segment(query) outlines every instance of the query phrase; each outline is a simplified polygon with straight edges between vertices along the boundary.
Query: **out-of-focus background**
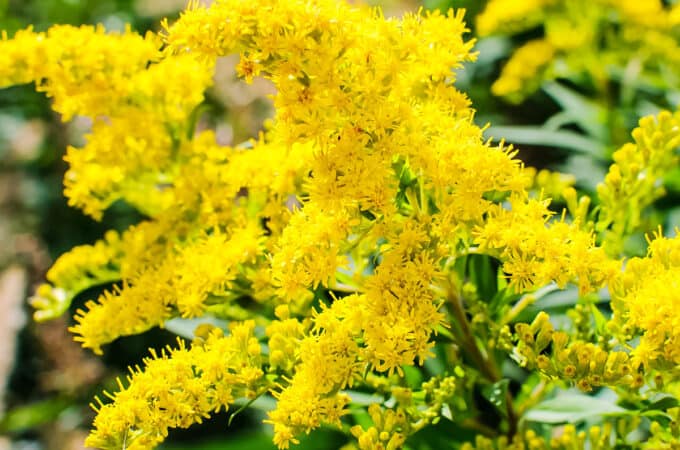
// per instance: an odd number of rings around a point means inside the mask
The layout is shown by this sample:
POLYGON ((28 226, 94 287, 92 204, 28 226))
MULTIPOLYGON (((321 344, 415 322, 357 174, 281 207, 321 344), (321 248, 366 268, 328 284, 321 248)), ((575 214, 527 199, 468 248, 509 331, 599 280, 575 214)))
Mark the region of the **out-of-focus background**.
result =
MULTIPOLYGON (((99 224, 67 206, 61 191, 65 164, 61 158, 67 145, 80 145, 90 124, 78 118, 66 124, 50 108, 50 101, 29 85, 0 90, 0 449, 73 450, 84 448, 82 444, 93 415, 87 405, 96 393, 114 385, 116 376, 124 375, 128 363, 141 361, 149 347, 159 348, 174 341, 174 335, 161 329, 116 341, 100 359, 79 348, 67 331, 73 310, 98 294, 95 289, 76 300, 70 315, 41 325, 31 321, 27 299, 54 259, 77 244, 91 243, 111 227, 121 230, 140 219, 133 209, 123 204, 115 204, 99 224)), ((612 150, 622 143, 620 138, 595 138, 585 141, 587 128, 569 125, 556 127, 549 119, 566 110, 579 118, 588 106, 576 77, 559 86, 549 83, 516 105, 493 96, 490 88, 513 49, 542 31, 510 37, 491 37, 478 42, 479 60, 458 73, 458 88, 469 93, 478 112, 477 121, 482 125, 490 122, 497 126, 488 131, 521 144, 520 158, 539 168, 547 167, 577 173, 577 182, 580 189, 591 193, 606 168, 612 150), (585 144, 598 146, 599 152, 576 151, 585 144)), ((187 0, 0 0, 0 28, 10 36, 17 30, 31 25, 41 31, 56 23, 79 24, 103 23, 110 30, 121 30, 128 24, 138 31, 156 30, 161 17, 175 18, 187 0)), ((237 81, 233 69, 236 58, 224 58, 219 64, 215 85, 206 96, 210 112, 202 126, 215 128, 222 144, 238 144, 257 134, 265 117, 271 116, 270 85, 260 80, 249 86, 237 81)), ((261 424, 264 412, 241 412, 227 429, 228 416, 223 415, 190 430, 173 432, 163 448, 172 450, 239 449, 272 449, 270 430, 261 424)), ((474 36, 474 17, 488 3, 483 0, 392 0, 379 2, 390 15, 420 7, 445 9, 464 7, 474 36)), ((647 95, 639 109, 619 110, 619 136, 626 137, 642 112, 653 112, 671 102, 647 95)), ((332 431, 322 430, 300 445, 303 449, 340 448, 345 440, 332 431)), ((665 223, 680 223, 677 189, 674 197, 659 207, 665 223)), ((680 186, 680 172, 671 180, 680 186)), ((607 118, 594 118, 605 123, 607 118)))

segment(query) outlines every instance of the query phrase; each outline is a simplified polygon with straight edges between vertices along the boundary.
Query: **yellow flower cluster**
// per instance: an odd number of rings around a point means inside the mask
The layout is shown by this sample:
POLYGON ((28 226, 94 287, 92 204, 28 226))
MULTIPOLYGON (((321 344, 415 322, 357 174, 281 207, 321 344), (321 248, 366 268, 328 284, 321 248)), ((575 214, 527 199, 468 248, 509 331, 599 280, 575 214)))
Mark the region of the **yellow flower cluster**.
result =
POLYGON ((649 244, 648 256, 644 258, 633 258, 629 260, 623 273, 619 276, 612 293, 612 305, 615 314, 614 321, 624 324, 630 329, 639 329, 641 333, 640 342, 632 351, 632 358, 643 365, 663 370, 680 365, 680 331, 676 325, 680 319, 677 307, 677 296, 680 279, 680 236, 671 239, 662 237, 659 233, 649 244))
POLYGON ((524 200, 516 195, 509 199, 511 208, 507 209, 499 204, 490 210, 486 222, 475 230, 475 241, 479 246, 479 251, 497 255, 503 262, 503 270, 518 293, 546 285, 553 280, 561 287, 570 282, 577 282, 581 295, 597 290, 614 277, 620 269, 620 264, 616 261, 608 258, 603 249, 596 246, 591 232, 581 230, 578 223, 568 223, 563 220, 548 223, 550 217, 553 213, 548 209, 549 201, 537 199, 524 200))
POLYGON ((144 360, 145 368, 133 370, 127 378, 128 388, 119 381, 121 392, 109 395, 114 402, 95 406, 98 414, 94 422, 94 430, 84 444, 92 448, 140 450, 152 448, 164 440, 169 428, 186 427, 200 422, 214 413, 225 410, 238 398, 255 398, 262 384, 261 347, 253 334, 255 322, 249 321, 233 327, 229 336, 225 337, 218 330, 211 333, 205 341, 188 348, 180 339, 179 347, 159 354, 152 352, 152 357, 144 360))
POLYGON ((574 176, 570 174, 555 172, 545 169, 537 170, 532 167, 528 167, 524 170, 530 175, 534 176, 529 190, 538 194, 544 198, 549 198, 555 201, 566 201, 565 193, 573 189, 573 186, 576 180, 574 176))
POLYGON ((474 445, 465 443, 460 450, 580 450, 586 448, 597 450, 612 450, 616 447, 610 442, 613 434, 613 427, 609 422, 602 426, 594 426, 586 431, 577 431, 575 426, 570 424, 564 426, 557 436, 547 439, 541 436, 531 429, 522 435, 516 435, 513 439, 509 440, 505 437, 494 440, 481 436, 477 437, 474 445))
POLYGON ((526 93, 534 92, 540 88, 542 80, 551 78, 550 70, 556 51, 552 44, 544 39, 536 39, 528 42, 516 49, 512 57, 505 65, 501 77, 492 84, 492 91, 494 95, 507 98, 510 102, 521 103, 526 93))
POLYGON ((662 182, 666 174, 679 164, 680 160, 676 150, 680 142, 680 112, 672 113, 665 111, 655 117, 651 116, 640 119, 639 126, 632 133, 634 143, 627 143, 614 153, 613 162, 603 182, 598 185, 597 189, 600 205, 597 229, 604 234, 603 244, 611 254, 621 254, 625 237, 641 229, 646 210, 651 204, 665 193, 662 182))
POLYGON ((78 310, 76 317, 77 324, 69 329, 76 335, 76 339, 97 353, 101 353, 101 345, 108 343, 121 336, 139 333, 155 326, 159 326, 175 315, 186 317, 197 317, 203 314, 213 295, 222 303, 228 300, 231 290, 231 284, 237 277, 240 265, 250 262, 259 252, 259 229, 247 227, 234 231, 229 237, 217 229, 211 234, 199 236, 189 244, 164 255, 164 261, 154 267, 148 267, 142 275, 125 279, 122 287, 104 292, 96 302, 88 301, 85 305, 88 311, 78 310))
POLYGON ((478 17, 477 21, 478 33, 483 36, 499 31, 510 33, 532 27, 540 23, 542 16, 542 10, 551 6, 557 1, 555 0, 533 0, 522 2, 516 2, 512 0, 492 0, 487 3, 486 11, 478 17))
POLYGON ((380 449, 391 450, 396 450, 403 447, 407 434, 400 432, 409 427, 406 415, 402 410, 395 411, 391 410, 383 411, 377 404, 373 404, 368 407, 368 412, 374 424, 365 431, 360 425, 353 426, 351 431, 358 441, 358 446, 360 450, 376 450, 380 449))
POLYGON ((537 369, 546 376, 554 379, 572 382, 583 391, 590 391, 595 387, 620 385, 640 388, 644 381, 642 375, 637 372, 637 364, 631 361, 627 353, 622 351, 608 351, 595 344, 578 340, 570 341, 569 335, 561 331, 555 331, 547 314, 541 312, 531 324, 520 323, 515 326, 518 342, 516 349, 516 357, 521 365, 530 369, 537 369))
POLYGON ((516 49, 492 88, 493 93, 517 104, 538 88, 545 79, 574 74, 588 74, 598 88, 604 88, 606 82, 615 76, 611 68, 624 69, 630 60, 638 62, 644 75, 661 73, 665 70, 676 70, 680 45, 680 36, 676 27, 680 16, 680 5, 666 6, 662 0, 536 0, 519 2, 506 0, 491 0, 477 19, 477 28, 480 36, 497 35, 512 35, 540 28, 544 35, 527 43, 516 49))
POLYGON ((70 167, 64 178, 65 192, 71 206, 82 208, 88 214, 99 219, 106 208, 117 199, 124 199, 145 213, 152 215, 169 206, 168 196, 162 187, 176 169, 176 153, 187 130, 187 119, 197 105, 203 101, 203 92, 211 83, 212 64, 189 55, 162 59, 160 38, 152 34, 143 37, 129 30, 121 34, 105 33, 104 27, 87 27, 55 26, 45 33, 33 33, 30 29, 18 32, 14 39, 0 41, 3 58, 9 58, 0 77, 0 86, 35 81, 38 90, 53 98, 53 107, 67 121, 77 114, 93 120, 92 130, 83 149, 69 148, 66 158, 70 167))
POLYGON ((55 318, 63 314, 70 304, 75 295, 92 287, 121 279, 120 262, 126 252, 124 242, 116 231, 108 231, 103 240, 99 241, 93 245, 83 245, 75 247, 58 259, 52 266, 46 276, 50 284, 44 283, 38 288, 36 293, 31 299, 31 305, 36 309, 34 316, 36 320, 45 320, 55 318))
MULTIPOLYGON (((617 289, 616 317, 641 330, 642 339, 632 358, 645 364, 658 357, 643 350, 652 346, 677 365, 675 333, 658 323, 673 316, 671 294, 656 292, 676 278, 674 252, 656 243, 649 258, 630 261, 622 276, 620 262, 595 243, 594 224, 587 221, 588 204, 558 175, 525 170, 512 148, 485 142, 466 96, 455 89, 453 69, 474 58, 461 13, 420 13, 386 19, 379 10, 327 0, 217 0, 207 7, 193 1, 175 24, 165 23, 162 36, 106 33, 100 28, 56 27, 43 34, 26 30, 0 42, 0 55, 9 63, 0 70, 0 85, 32 81, 54 99, 54 108, 67 118, 80 113, 94 122, 83 148, 69 148, 65 190, 71 203, 98 219, 112 202, 123 199, 145 215, 143 222, 90 246, 78 247, 60 258, 33 300, 41 319, 65 312, 74 296, 95 285, 118 282, 77 313, 73 331, 84 346, 98 353, 112 340, 165 324, 169 319, 211 316, 233 321, 229 336, 199 333, 190 350, 184 346, 147 360, 145 370, 135 370, 109 404, 101 405, 88 445, 104 449, 151 448, 161 442, 170 428, 188 426, 240 398, 269 393, 278 401, 268 415, 277 447, 286 448, 322 424, 341 426, 352 397, 345 391, 356 386, 379 390, 398 404, 370 406, 373 425, 352 428, 361 448, 400 448, 411 433, 440 419, 463 383, 503 383, 499 362, 512 351, 511 326, 538 288, 576 285, 582 297, 612 283, 617 289), (214 132, 194 130, 206 89, 210 87, 217 57, 239 53, 238 74, 247 81, 261 76, 274 82, 276 114, 258 138, 233 148, 218 145, 214 132), (447 343, 448 360, 464 373, 459 384, 447 367, 417 393, 404 387, 408 372, 433 357, 436 338, 447 343), (563 195, 575 218, 555 218, 546 195, 563 195), (488 262, 490 274, 475 286, 472 260, 488 262)), ((583 389, 593 386, 638 386, 628 353, 555 332, 543 314, 532 324, 516 324, 515 358, 550 377, 578 381, 583 389)), ((633 150, 622 148, 601 192, 604 206, 599 231, 612 229, 622 240, 630 231, 616 211, 633 189, 639 191, 639 208, 655 198, 656 183, 676 144, 675 115, 642 122, 633 150)), ((533 12, 563 4, 556 0, 529 2, 512 12, 520 23, 537 23, 533 12)), ((512 403, 501 396, 502 430, 517 430, 512 403)), ((519 433, 516 448, 532 448, 533 437, 519 433)), ((474 399, 461 400, 461 408, 475 415, 474 399)), ((511 9, 519 2, 490 1, 489 10, 504 5, 511 9)), ((571 432, 565 443, 583 442, 571 432)), ((500 21, 487 15, 487 29, 500 21)), ((489 425, 469 420, 488 432, 489 425)))
POLYGON ((281 305, 276 308, 275 314, 278 320, 274 321, 267 327, 266 332, 268 338, 269 354, 269 373, 282 372, 287 375, 292 374, 296 365, 299 361, 299 347, 305 336, 308 326, 294 318, 290 318, 290 313, 287 305, 281 305))
POLYGON ((0 86, 36 82, 37 88, 54 99, 54 109, 63 115, 64 120, 69 120, 76 114, 94 118, 101 115, 108 115, 115 111, 122 113, 135 88, 130 78, 145 70, 146 66, 160 57, 160 39, 152 34, 143 37, 129 30, 121 34, 107 34, 102 26, 91 27, 54 26, 46 32, 36 33, 29 29, 20 31, 10 40, 5 33, 0 44, 3 61, 0 76, 0 86), (127 48, 127 53, 120 53, 121 48, 127 48))

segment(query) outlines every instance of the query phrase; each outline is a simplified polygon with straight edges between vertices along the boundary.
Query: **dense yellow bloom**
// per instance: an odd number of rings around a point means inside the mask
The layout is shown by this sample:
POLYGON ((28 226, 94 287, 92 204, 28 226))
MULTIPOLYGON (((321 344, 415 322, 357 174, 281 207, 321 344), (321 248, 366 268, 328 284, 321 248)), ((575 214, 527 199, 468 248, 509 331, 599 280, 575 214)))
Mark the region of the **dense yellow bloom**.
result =
POLYGON ((530 192, 534 192, 545 198, 549 198, 555 201, 562 201, 566 200, 565 193, 573 189, 576 178, 572 175, 559 172, 555 172, 545 169, 538 170, 528 166, 525 170, 528 175, 533 174, 531 184, 528 188, 530 192))
POLYGON ((65 193, 71 206, 79 207, 87 214, 100 219, 102 212, 112 203, 122 197, 151 214, 156 213, 168 205, 168 192, 154 187, 164 181, 163 166, 167 164, 172 150, 171 138, 167 135, 162 122, 158 122, 147 114, 142 112, 118 118, 96 121, 86 144, 83 148, 69 147, 65 159, 70 165, 64 179, 65 193), (149 168, 153 164, 158 166, 158 173, 150 173, 149 168), (149 194, 139 199, 139 192, 149 192, 149 194))
MULTIPOLYGON (((621 149, 600 193, 603 205, 597 230, 588 217, 588 199, 578 199, 567 178, 524 169, 513 148, 485 141, 467 97, 455 89, 453 69, 474 58, 461 13, 421 13, 386 19, 379 10, 327 0, 218 0, 205 7, 194 1, 175 24, 164 24, 163 37, 107 34, 100 28, 57 27, 45 33, 22 32, 0 43, 10 59, 27 52, 25 63, 2 69, 2 85, 35 80, 66 118, 78 113, 94 121, 83 148, 69 148, 65 190, 71 203, 97 219, 114 201, 123 200, 145 214, 142 222, 91 246, 76 248, 57 262, 33 301, 44 318, 62 313, 77 294, 92 286, 116 282, 78 313, 72 330, 83 345, 97 352, 114 339, 164 325, 168 319, 213 316, 234 323, 228 337, 197 330, 195 344, 155 356, 99 411, 88 445, 106 449, 151 448, 163 440, 169 428, 189 426, 241 397, 271 394, 277 406, 267 414, 276 445, 284 449, 323 424, 342 427, 354 387, 375 389, 392 403, 369 407, 373 425, 352 428, 360 448, 399 448, 411 434, 441 419, 445 407, 476 412, 474 400, 458 398, 462 390, 504 382, 495 358, 509 355, 551 379, 572 380, 585 391, 594 386, 639 387, 644 378, 636 369, 658 359, 651 347, 676 364, 674 331, 656 325, 654 314, 671 317, 670 300, 645 278, 658 275, 659 283, 671 283, 676 270, 656 261, 664 251, 658 243, 649 258, 630 261, 621 276, 621 262, 595 243, 596 231, 612 230, 620 239, 635 226, 635 212, 618 213, 626 196, 639 195, 640 208, 655 199, 655 182, 674 157, 676 119, 669 115, 641 123, 634 146, 621 149), (247 82, 259 76, 273 81, 275 114, 259 137, 233 148, 218 145, 214 131, 196 132, 195 124, 218 57, 239 53, 237 72, 247 82), (582 298, 606 286, 617 288, 616 314, 640 330, 640 347, 621 341, 621 349, 554 330, 543 313, 531 324, 512 323, 537 290, 546 287, 564 288, 573 282, 582 298), (452 365, 412 389, 406 375, 432 357, 437 338, 452 365), (546 195, 562 196, 575 217, 555 216, 546 195), (488 274, 473 273, 479 260, 489 266, 488 274)), ((557 38, 570 24, 557 24, 524 51, 523 72, 509 65, 505 89, 508 93, 539 76, 556 53, 568 47, 557 38)), ((558 1, 519 2, 490 1, 489 10, 508 7, 507 16, 485 16, 488 30, 505 21, 514 29, 536 24, 544 12, 563 4, 558 1)), ((518 448, 539 448, 548 442, 520 432, 511 443, 518 448)), ((499 400, 504 428, 514 433, 513 406, 499 400)), ((585 442, 571 431, 556 446, 585 442)), ((624 13, 638 14, 631 3, 624 13)))
POLYGON ((359 374, 361 366, 357 361, 359 349, 355 339, 350 320, 335 316, 329 310, 316 319, 325 325, 324 331, 312 334, 301 342, 299 352, 299 363, 296 368, 294 377, 290 381, 290 386, 275 394, 277 401, 277 408, 270 412, 268 422, 274 425, 274 442, 281 448, 288 448, 289 444, 298 442, 294 437, 303 432, 307 433, 323 424, 339 425, 341 416, 346 413, 345 408, 349 401, 347 395, 337 392, 342 388, 350 386, 359 374))
POLYGON ((0 86, 4 86, 35 81, 38 89, 54 99, 53 109, 62 114, 64 120, 70 120, 75 114, 84 115, 94 118, 101 115, 107 115, 124 107, 133 92, 134 86, 129 79, 145 69, 148 64, 160 58, 160 39, 152 34, 143 37, 129 30, 121 34, 107 34, 102 26, 92 27, 54 26, 44 33, 34 33, 30 29, 19 31, 13 39, 8 40, 6 34, 0 44, 0 53, 3 59, 0 75, 0 86))
POLYGON ((664 368, 680 364, 680 334, 678 326, 680 319, 677 307, 678 284, 680 280, 680 237, 668 238, 656 235, 649 245, 648 256, 644 258, 634 258, 629 261, 615 286, 612 304, 615 312, 615 320, 631 328, 638 328, 641 332, 640 343, 632 352, 633 357, 643 365, 664 368))
POLYGON ((14 39, 0 41, 3 57, 14 57, 23 63, 8 62, 0 79, 0 86, 32 81, 53 100, 53 108, 62 114, 63 120, 69 120, 76 114, 89 117, 95 122, 84 149, 70 148, 66 158, 70 166, 65 178, 65 192, 71 206, 82 208, 86 213, 96 218, 114 201, 122 198, 151 215, 168 206, 168 195, 156 186, 167 183, 175 169, 177 147, 182 136, 193 130, 186 130, 188 116, 203 99, 203 92, 211 83, 211 64, 188 55, 161 59, 159 38, 151 34, 144 38, 128 30, 122 34, 107 34, 102 27, 87 27, 55 26, 45 33, 33 33, 29 30, 18 32, 14 39), (16 55, 29 55, 28 59, 16 55))
POLYGON ((76 246, 57 260, 47 273, 46 278, 54 287, 46 283, 41 285, 31 300, 31 304, 36 310, 34 315, 37 320, 44 320, 57 317, 64 313, 75 295, 94 286, 120 279, 120 263, 125 252, 124 248, 125 242, 115 231, 108 231, 103 240, 99 241, 93 245, 86 245, 76 246))
POLYGON ((97 353, 101 353, 101 345, 108 343, 123 335, 135 334, 162 324, 173 316, 196 317, 204 312, 213 295, 223 303, 229 299, 230 284, 238 277, 240 265, 253 261, 260 251, 260 229, 253 226, 245 226, 228 236, 218 230, 198 237, 164 256, 163 261, 135 277, 125 280, 123 286, 103 293, 96 302, 90 301, 85 304, 87 311, 79 310, 76 316, 77 324, 70 329, 77 335, 76 339, 97 353))
POLYGON ((479 245, 482 252, 490 251, 499 256, 504 263, 503 269, 516 291, 521 292, 542 286, 554 280, 560 287, 571 281, 578 284, 581 295, 597 290, 613 278, 619 272, 620 264, 608 258, 603 249, 595 245, 594 236, 590 232, 581 230, 578 223, 568 223, 563 220, 549 222, 550 217, 553 213, 548 209, 548 201, 537 199, 524 200, 518 197, 512 197, 510 211, 498 205, 491 212, 485 224, 476 230, 475 240, 479 245))
POLYGON ((375 425, 365 430, 359 425, 353 427, 351 431, 357 438, 359 449, 364 450, 377 450, 381 449, 390 450, 395 450, 402 447, 405 442, 407 433, 406 432, 409 426, 406 415, 402 410, 396 412, 392 410, 382 411, 378 404, 373 404, 368 407, 368 412, 375 425))
POLYGON ((266 333, 268 338, 269 354, 269 372, 275 372, 280 371, 286 374, 291 374, 299 361, 300 353, 300 345, 305 336, 308 326, 296 319, 288 317, 290 313, 287 305, 281 305, 276 308, 276 315, 280 320, 273 321, 266 329, 266 333))
POLYGON ((292 215, 278 242, 272 261, 272 279, 279 287, 278 292, 281 298, 300 301, 308 300, 309 294, 308 287, 316 288, 320 283, 328 286, 339 267, 347 266, 346 258, 343 254, 342 244, 349 234, 353 226, 359 223, 360 219, 352 216, 342 209, 336 212, 330 211, 326 214, 316 210, 314 203, 310 203, 292 215), (301 242, 300 237, 304 235, 306 239, 301 242))
POLYGON ((255 396, 263 373, 261 369, 260 345, 253 335, 254 322, 247 322, 232 327, 230 334, 224 338, 219 332, 213 332, 203 344, 194 344, 190 349, 180 340, 178 349, 169 349, 160 353, 152 352, 152 357, 145 359, 145 369, 132 370, 127 378, 128 388, 118 381, 122 390, 110 396, 114 403, 97 405, 98 414, 94 424, 95 429, 85 442, 87 446, 103 449, 132 449, 142 450, 154 447, 166 437, 169 428, 185 427, 201 422, 211 414, 227 409, 239 397, 251 398, 255 396))

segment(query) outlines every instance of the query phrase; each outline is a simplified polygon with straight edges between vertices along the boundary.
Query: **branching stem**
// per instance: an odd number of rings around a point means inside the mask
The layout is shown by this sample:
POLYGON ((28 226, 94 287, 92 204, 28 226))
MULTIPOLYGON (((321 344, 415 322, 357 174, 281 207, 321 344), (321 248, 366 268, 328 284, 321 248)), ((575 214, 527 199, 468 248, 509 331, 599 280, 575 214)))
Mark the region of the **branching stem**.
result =
MULTIPOLYGON (((463 300, 451 286, 448 290, 447 298, 450 309, 459 327, 460 333, 459 337, 461 346, 465 352, 474 362, 481 374, 490 382, 495 383, 501 380, 502 376, 496 364, 490 359, 486 353, 481 350, 473 333, 463 305, 463 300)), ((507 407, 508 429, 508 436, 511 437, 517 432, 518 417, 513 406, 513 398, 508 391, 506 402, 507 407)))

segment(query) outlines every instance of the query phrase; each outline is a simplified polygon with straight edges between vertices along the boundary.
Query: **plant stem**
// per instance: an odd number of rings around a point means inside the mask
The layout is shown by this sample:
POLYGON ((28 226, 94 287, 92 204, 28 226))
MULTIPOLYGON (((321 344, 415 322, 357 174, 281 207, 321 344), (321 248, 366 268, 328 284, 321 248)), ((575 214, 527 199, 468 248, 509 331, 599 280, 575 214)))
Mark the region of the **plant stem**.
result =
POLYGON ((524 413, 528 409, 535 405, 535 404, 539 402, 548 387, 546 381, 541 381, 532 391, 529 397, 524 402, 520 404, 519 411, 520 414, 524 413))
MULTIPOLYGON (((460 342, 462 348, 474 362, 481 374, 490 382, 495 383, 502 379, 501 374, 496 364, 484 353, 480 349, 478 345, 466 314, 461 296, 456 293, 452 286, 450 286, 447 295, 448 303, 451 307, 451 311, 459 326, 461 331, 460 342)), ((511 438, 517 431, 518 416, 514 410, 512 397, 508 391, 506 400, 507 410, 507 415, 509 427, 507 435, 511 438)))
POLYGON ((551 292, 558 290, 556 283, 552 283, 539 289, 532 293, 524 295, 503 317, 501 320, 501 324, 507 324, 514 320, 524 309, 551 292))
POLYGON ((466 419, 462 421, 461 425, 467 428, 473 429, 483 434, 488 437, 494 438, 497 434, 496 430, 482 423, 475 419, 466 419))
POLYGON ((477 344, 465 312, 462 300, 459 296, 454 293, 452 289, 449 289, 448 299, 451 310, 460 328, 462 335, 460 337, 462 347, 466 352, 474 361, 481 373, 490 381, 495 382, 499 381, 501 377, 497 367, 482 353, 477 344))
POLYGON ((535 302, 536 298, 532 295, 524 295, 505 315, 501 321, 502 324, 507 324, 513 320, 528 306, 535 302))

